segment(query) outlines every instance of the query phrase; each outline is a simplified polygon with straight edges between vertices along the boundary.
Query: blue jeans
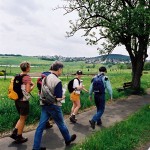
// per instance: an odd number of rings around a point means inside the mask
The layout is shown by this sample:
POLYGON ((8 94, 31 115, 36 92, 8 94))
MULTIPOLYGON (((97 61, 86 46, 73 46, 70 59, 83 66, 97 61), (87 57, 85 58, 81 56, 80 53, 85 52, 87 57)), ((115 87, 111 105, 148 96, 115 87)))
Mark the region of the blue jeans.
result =
POLYGON ((42 106, 42 108, 40 120, 39 124, 36 130, 34 138, 34 142, 33 149, 38 150, 40 149, 40 147, 43 131, 44 130, 46 126, 46 123, 49 119, 51 115, 57 125, 63 137, 66 142, 70 140, 71 138, 71 137, 67 128, 64 122, 63 114, 60 106, 54 105, 52 104, 47 106, 46 105, 42 106))
POLYGON ((95 115, 93 116, 92 120, 95 122, 99 122, 101 118, 102 114, 103 115, 105 107, 105 94, 94 94, 95 106, 96 104, 97 111, 95 115))

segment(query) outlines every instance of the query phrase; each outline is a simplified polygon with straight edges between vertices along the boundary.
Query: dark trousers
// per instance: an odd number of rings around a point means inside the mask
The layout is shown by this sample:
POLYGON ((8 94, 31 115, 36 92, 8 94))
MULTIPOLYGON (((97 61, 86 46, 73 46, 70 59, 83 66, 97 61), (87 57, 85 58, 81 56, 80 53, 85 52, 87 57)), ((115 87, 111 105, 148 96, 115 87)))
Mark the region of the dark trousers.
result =
POLYGON ((98 93, 94 94, 94 96, 95 103, 97 110, 96 115, 95 113, 92 119, 93 121, 98 122, 100 121, 102 115, 103 115, 105 108, 105 94, 99 94, 98 93))

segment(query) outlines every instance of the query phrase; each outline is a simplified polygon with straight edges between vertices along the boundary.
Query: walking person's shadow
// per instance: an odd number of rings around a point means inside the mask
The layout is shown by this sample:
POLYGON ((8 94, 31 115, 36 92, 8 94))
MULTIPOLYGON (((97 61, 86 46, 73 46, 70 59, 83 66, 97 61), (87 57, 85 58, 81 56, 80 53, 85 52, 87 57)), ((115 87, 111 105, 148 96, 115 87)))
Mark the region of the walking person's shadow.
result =
MULTIPOLYGON (((61 132, 59 136, 58 133, 55 132, 56 128, 52 128, 50 129, 46 129, 46 130, 43 134, 41 146, 43 145, 43 147, 46 147, 48 149, 53 149, 60 148, 64 146, 64 139, 62 137, 61 132)), ((59 130, 58 128, 57 130, 59 130)))
POLYGON ((27 150, 27 148, 28 150, 27 145, 21 144, 17 144, 14 140, 12 143, 7 146, 10 147, 15 147, 16 149, 17 150, 27 150))
POLYGON ((75 123, 72 129, 73 130, 76 132, 81 132, 79 133, 86 134, 89 130, 90 132, 90 126, 88 125, 84 125, 77 122, 78 123, 75 123))
POLYGON ((76 144, 72 143, 68 146, 65 145, 65 143, 64 139, 61 134, 60 132, 55 132, 55 130, 60 130, 57 128, 58 129, 54 128, 56 129, 50 128, 52 129, 47 129, 43 135, 42 142, 41 146, 46 147, 46 148, 51 150, 56 149, 68 150, 72 148, 72 147, 76 144))

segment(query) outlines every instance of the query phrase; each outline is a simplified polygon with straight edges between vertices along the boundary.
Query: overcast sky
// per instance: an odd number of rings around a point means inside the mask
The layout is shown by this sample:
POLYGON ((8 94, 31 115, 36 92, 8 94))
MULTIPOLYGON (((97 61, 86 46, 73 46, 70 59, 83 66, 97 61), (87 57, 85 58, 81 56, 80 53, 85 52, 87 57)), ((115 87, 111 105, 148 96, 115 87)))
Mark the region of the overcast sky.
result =
MULTIPOLYGON (((83 37, 81 37, 81 32, 76 33, 72 38, 66 38, 66 31, 70 31, 69 26, 69 21, 70 19, 74 20, 76 18, 75 14, 63 15, 65 11, 61 10, 52 11, 52 9, 56 7, 59 3, 60 6, 62 2, 61 0, 0 0, 0 54, 19 54, 31 56, 44 55, 51 55, 49 56, 56 55, 76 57, 82 56, 89 57, 98 56, 97 46, 91 46, 87 45, 83 37)), ((113 53, 123 54, 128 55, 124 47, 117 47, 113 53)))

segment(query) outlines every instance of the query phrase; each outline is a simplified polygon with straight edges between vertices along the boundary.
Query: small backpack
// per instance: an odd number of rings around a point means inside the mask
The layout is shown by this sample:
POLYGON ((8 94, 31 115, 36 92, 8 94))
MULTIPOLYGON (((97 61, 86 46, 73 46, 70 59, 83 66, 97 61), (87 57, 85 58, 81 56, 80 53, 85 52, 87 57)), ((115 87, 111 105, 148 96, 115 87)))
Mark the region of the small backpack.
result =
POLYGON ((50 73, 51 75, 51 72, 47 72, 49 71, 41 73, 41 75, 37 80, 37 87, 40 95, 41 91, 42 83, 43 78, 49 75, 50 73))
POLYGON ((102 79, 103 75, 97 75, 97 76, 93 78, 93 92, 96 93, 102 94, 105 93, 105 89, 104 84, 102 79))
POLYGON ((73 89, 73 84, 74 80, 75 79, 77 79, 80 85, 80 80, 77 78, 75 78, 73 79, 69 81, 68 85, 68 89, 69 93, 72 93, 75 89, 74 87, 73 89))
POLYGON ((23 84, 22 79, 25 75, 26 77, 25 73, 24 75, 17 74, 16 76, 12 78, 8 89, 8 98, 12 99, 13 100, 17 100, 23 98, 23 93, 22 92, 21 85, 23 84))

